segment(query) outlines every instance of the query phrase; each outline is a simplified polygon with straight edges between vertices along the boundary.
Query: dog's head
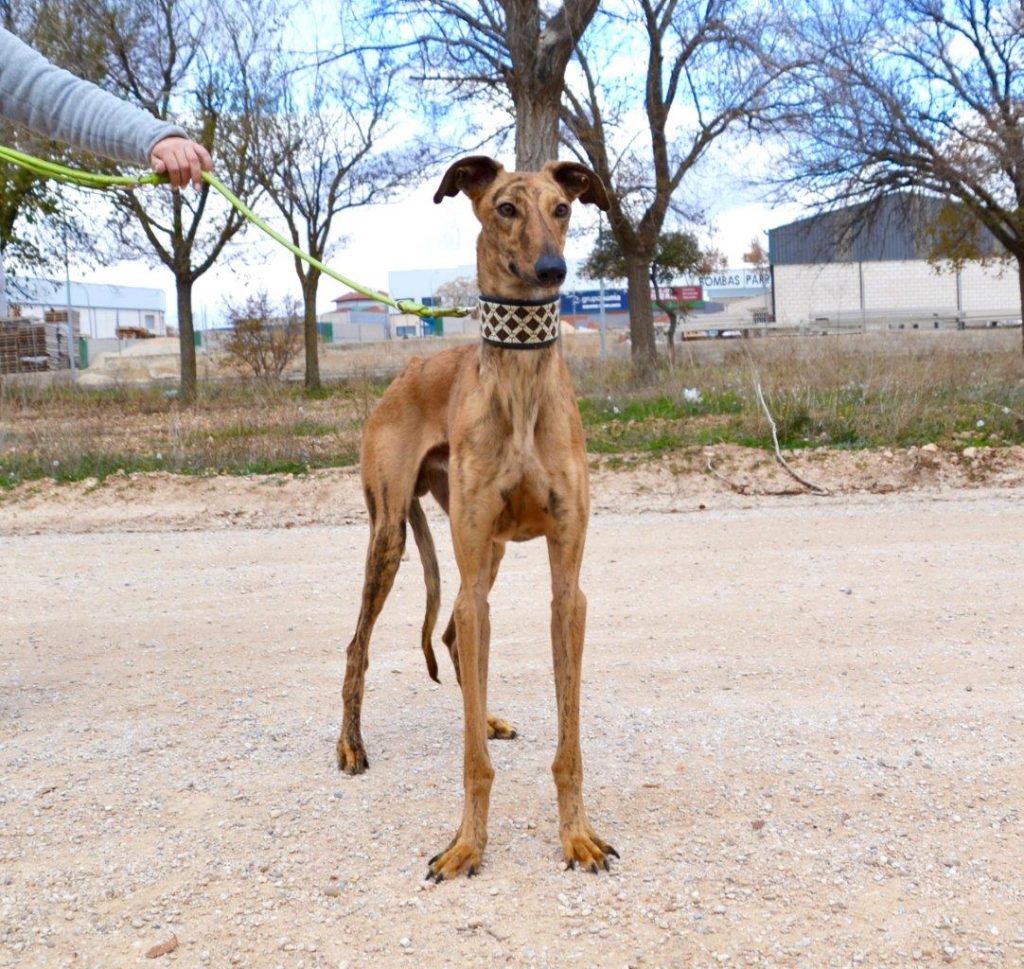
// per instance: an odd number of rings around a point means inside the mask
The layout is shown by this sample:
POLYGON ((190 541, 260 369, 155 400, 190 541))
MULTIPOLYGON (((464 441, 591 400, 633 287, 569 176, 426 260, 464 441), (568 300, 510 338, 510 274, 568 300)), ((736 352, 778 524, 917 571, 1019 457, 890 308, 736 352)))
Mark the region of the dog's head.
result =
POLYGON ((535 300, 555 296, 565 278, 566 268, 563 254, 572 203, 577 200, 607 210, 610 203, 603 183, 590 169, 576 162, 548 162, 540 172, 507 172, 500 163, 486 156, 470 156, 455 162, 446 172, 434 196, 435 204, 462 191, 469 198, 482 229, 476 246, 479 284, 484 295, 509 299, 535 300))

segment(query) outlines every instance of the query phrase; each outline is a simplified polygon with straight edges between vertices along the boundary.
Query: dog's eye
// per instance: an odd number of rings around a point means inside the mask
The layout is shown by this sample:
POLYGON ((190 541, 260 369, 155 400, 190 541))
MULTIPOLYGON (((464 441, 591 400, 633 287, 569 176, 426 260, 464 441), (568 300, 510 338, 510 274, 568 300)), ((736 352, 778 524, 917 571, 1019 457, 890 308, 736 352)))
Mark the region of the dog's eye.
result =
POLYGON ((505 217, 512 218, 517 214, 517 210, 513 204, 506 202, 498 205, 498 213, 505 217))
POLYGON ((554 210, 555 217, 560 218, 566 218, 570 213, 570 206, 565 203, 559 203, 554 210))

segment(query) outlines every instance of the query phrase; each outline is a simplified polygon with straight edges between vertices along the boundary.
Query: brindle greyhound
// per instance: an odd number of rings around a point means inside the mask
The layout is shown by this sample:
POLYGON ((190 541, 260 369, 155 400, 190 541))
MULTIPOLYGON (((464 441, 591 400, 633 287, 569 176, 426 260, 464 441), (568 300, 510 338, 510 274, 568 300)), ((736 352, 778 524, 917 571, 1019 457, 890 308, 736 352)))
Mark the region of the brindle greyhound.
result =
POLYGON ((438 679, 431 638, 439 607, 439 576, 434 546, 419 499, 429 490, 449 515, 461 585, 443 641, 448 645, 463 694, 465 802, 461 825, 448 847, 429 861, 428 877, 437 880, 478 872, 486 842, 490 790, 494 773, 486 744, 487 736, 516 736, 510 725, 486 713, 490 630, 488 597, 507 543, 546 536, 552 579, 552 638, 559 738, 552 768, 558 796, 561 842, 567 867, 581 866, 596 872, 618 853, 590 827, 582 798, 582 759, 579 735, 580 685, 586 606, 579 579, 589 511, 587 467, 583 428, 569 374, 558 347, 558 290, 567 272, 562 254, 573 200, 609 208, 604 186, 592 171, 574 162, 549 163, 538 173, 509 172, 489 157, 472 156, 454 163, 445 174, 433 201, 465 193, 482 227, 477 246, 482 342, 413 361, 390 386, 366 423, 360 467, 372 530, 357 630, 348 648, 343 721, 337 748, 339 769, 355 775, 369 767, 359 728, 370 633, 393 583, 404 547, 406 520, 410 522, 422 558, 427 588, 427 609, 421 640, 431 678, 438 679))

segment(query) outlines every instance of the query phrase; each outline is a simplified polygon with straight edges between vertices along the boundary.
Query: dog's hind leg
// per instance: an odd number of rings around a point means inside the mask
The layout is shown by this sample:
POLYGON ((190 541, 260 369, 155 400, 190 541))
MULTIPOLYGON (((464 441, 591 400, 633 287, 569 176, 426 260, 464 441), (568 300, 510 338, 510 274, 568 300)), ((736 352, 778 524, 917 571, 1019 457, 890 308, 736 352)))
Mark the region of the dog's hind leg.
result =
MULTIPOLYGON (((514 726, 503 718, 487 713, 487 733, 488 739, 503 739, 510 740, 517 738, 517 732, 514 726)), ((457 680, 461 684, 461 678, 459 666, 458 651, 454 611, 442 636, 442 640, 447 647, 454 667, 457 680)), ((493 552, 488 591, 493 587, 505 550, 505 544, 495 542, 493 552)))
POLYGON ((343 691, 344 710, 341 730, 337 745, 337 760, 339 769, 350 774, 360 774, 368 768, 368 761, 362 741, 360 723, 370 636, 377 618, 390 591, 400 563, 406 536, 405 499, 402 495, 399 502, 389 507, 387 485, 379 490, 367 485, 367 502, 370 512, 372 530, 367 555, 361 605, 356 631, 347 649, 347 663, 343 691))
POLYGON ((409 520, 420 555, 423 566, 427 597, 426 610, 421 633, 421 647, 425 657, 430 678, 439 683, 437 664, 432 644, 432 636, 440 606, 440 577, 435 548, 426 517, 418 498, 414 497, 410 503, 409 520))

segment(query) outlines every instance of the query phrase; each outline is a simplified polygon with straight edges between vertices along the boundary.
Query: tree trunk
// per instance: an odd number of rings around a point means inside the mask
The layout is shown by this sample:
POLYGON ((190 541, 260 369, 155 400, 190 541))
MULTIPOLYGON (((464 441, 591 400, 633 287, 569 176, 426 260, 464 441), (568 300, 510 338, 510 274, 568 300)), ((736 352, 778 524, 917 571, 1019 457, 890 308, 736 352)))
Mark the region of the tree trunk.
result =
POLYGON ((4 253, 2 248, 0 248, 0 320, 5 320, 8 316, 8 303, 6 291, 6 275, 4 263, 4 253))
POLYGON ((630 252, 626 257, 630 323, 631 352, 634 374, 640 383, 653 383, 657 374, 657 357, 653 321, 653 305, 650 292, 649 273, 649 260, 630 252))
POLYGON ((667 315, 668 323, 666 334, 667 350, 667 357, 670 370, 674 370, 676 362, 675 342, 674 341, 678 318, 677 310, 667 302, 663 300, 657 274, 652 264, 650 268, 650 281, 653 291, 654 304, 667 315))
POLYGON ((676 362, 676 357, 675 336, 678 320, 678 315, 675 309, 660 303, 658 305, 665 311, 668 318, 667 336, 667 351, 669 364, 670 368, 674 369, 676 362))
POLYGON ((557 159, 559 147, 560 89, 551 96, 546 90, 536 91, 531 87, 513 95, 516 116, 515 137, 516 169, 520 171, 539 171, 546 162, 557 159))
POLYGON ((321 386, 318 349, 319 345, 319 336, 317 328, 316 303, 318 280, 311 273, 303 283, 303 325, 305 356, 305 370, 304 385, 307 390, 319 390, 321 386))
POLYGON ((1022 336, 1022 354, 1024 354, 1024 254, 1017 255, 1018 267, 1019 288, 1021 304, 1022 320, 1021 330, 1022 336))
POLYGON ((180 381, 178 397, 179 402, 189 405, 195 403, 197 388, 197 375, 194 331, 192 309, 192 282, 181 277, 176 277, 176 289, 179 337, 180 361, 180 381))
POLYGON ((576 45, 596 12, 599 0, 566 0, 555 10, 548 4, 543 5, 550 13, 542 29, 542 13, 540 0, 499 0, 505 18, 505 38, 513 69, 505 77, 514 105, 516 120, 516 168, 523 171, 537 171, 548 161, 557 159, 559 146, 559 121, 565 71, 576 45))

